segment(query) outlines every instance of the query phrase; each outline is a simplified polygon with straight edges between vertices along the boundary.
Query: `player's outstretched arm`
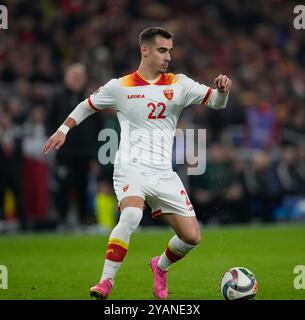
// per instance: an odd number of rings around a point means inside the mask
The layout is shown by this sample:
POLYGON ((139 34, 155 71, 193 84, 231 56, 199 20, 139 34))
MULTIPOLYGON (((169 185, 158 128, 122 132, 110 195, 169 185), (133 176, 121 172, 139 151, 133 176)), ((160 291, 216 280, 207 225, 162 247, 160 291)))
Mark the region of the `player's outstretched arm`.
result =
POLYGON ((95 112, 89 105, 87 99, 78 104, 77 106, 71 113, 64 122, 58 129, 47 141, 44 146, 42 150, 42 154, 46 155, 53 149, 57 150, 65 143, 66 136, 70 129, 71 129, 80 123, 84 120, 89 116, 95 112))
POLYGON ((53 149, 59 150, 59 149, 64 143, 66 139, 66 135, 70 129, 76 126, 76 122, 73 118, 68 117, 65 121, 52 136, 48 139, 43 148, 42 153, 42 154, 46 155, 47 154, 53 149))

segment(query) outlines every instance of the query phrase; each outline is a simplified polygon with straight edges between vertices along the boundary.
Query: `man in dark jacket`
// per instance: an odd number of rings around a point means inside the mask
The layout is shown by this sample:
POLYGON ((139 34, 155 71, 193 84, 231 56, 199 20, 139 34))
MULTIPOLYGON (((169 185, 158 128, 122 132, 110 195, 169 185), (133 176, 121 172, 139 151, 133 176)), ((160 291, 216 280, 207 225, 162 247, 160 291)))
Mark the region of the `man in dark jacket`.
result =
MULTIPOLYGON (((56 153, 55 178, 56 182, 55 193, 55 203, 60 219, 60 224, 65 224, 71 198, 72 195, 77 204, 80 225, 84 225, 88 223, 92 220, 92 214, 88 213, 87 198, 88 177, 89 175, 90 163, 97 158, 97 143, 98 133, 101 128, 101 119, 99 114, 95 114, 88 122, 81 123, 78 132, 71 132, 67 138, 65 148, 63 148, 56 153)), ((65 74, 65 84, 55 93, 50 105, 47 120, 48 133, 53 132, 66 118, 80 101, 84 100, 86 96, 87 73, 85 67, 81 64, 73 64, 67 70, 65 74)))
POLYGON ((21 137, 21 131, 13 124, 10 113, 0 110, 0 220, 4 220, 4 204, 5 192, 7 188, 11 190, 14 196, 16 208, 16 213, 18 220, 20 230, 27 230, 27 221, 22 199, 22 160, 21 137))

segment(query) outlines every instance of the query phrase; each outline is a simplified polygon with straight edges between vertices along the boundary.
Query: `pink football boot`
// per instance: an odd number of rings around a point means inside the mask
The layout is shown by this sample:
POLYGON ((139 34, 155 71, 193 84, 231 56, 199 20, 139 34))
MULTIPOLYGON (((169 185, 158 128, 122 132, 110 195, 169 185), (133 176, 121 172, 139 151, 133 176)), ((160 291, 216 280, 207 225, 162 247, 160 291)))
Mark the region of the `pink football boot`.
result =
POLYGON ((91 297, 95 297, 98 300, 103 300, 107 299, 108 295, 111 293, 112 287, 113 286, 111 281, 110 279, 106 279, 102 281, 95 286, 91 288, 90 289, 90 295, 91 297))
POLYGON ((150 266, 153 272, 154 276, 153 292, 156 298, 159 299, 166 299, 168 298, 167 279, 167 271, 165 271, 159 268, 157 264, 160 258, 159 256, 152 258, 150 262, 150 266))

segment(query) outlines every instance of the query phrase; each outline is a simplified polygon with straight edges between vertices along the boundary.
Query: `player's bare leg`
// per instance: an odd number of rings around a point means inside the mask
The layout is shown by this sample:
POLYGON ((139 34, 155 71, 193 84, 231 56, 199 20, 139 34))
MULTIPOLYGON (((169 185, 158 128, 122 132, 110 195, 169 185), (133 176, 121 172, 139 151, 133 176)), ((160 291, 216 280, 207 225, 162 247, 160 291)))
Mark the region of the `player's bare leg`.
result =
POLYGON ((111 233, 109 238, 107 250, 101 279, 99 283, 90 289, 90 295, 98 299, 107 299, 107 298, 111 291, 114 283, 114 278, 122 263, 127 253, 131 234, 136 230, 142 218, 143 213, 144 199, 138 196, 130 196, 123 199, 120 204, 121 217, 118 223, 111 233))
POLYGON ((121 212, 127 207, 136 207, 141 209, 142 210, 143 210, 144 204, 144 200, 142 197, 136 196, 130 196, 121 200, 120 207, 121 212))
POLYGON ((169 224, 175 231, 176 235, 171 238, 166 249, 160 257, 155 257, 149 262, 154 275, 154 280, 153 291, 155 296, 159 299, 167 299, 168 295, 167 282, 167 272, 171 264, 175 263, 184 257, 189 252, 197 246, 201 240, 201 234, 198 222, 196 217, 186 217, 175 214, 163 214, 161 217, 163 221, 169 224))
POLYGON ((163 214, 160 218, 165 222, 171 226, 174 230, 179 238, 183 240, 186 243, 192 245, 197 245, 200 243, 201 239, 201 233, 199 225, 196 217, 195 216, 189 217, 187 217, 175 214, 163 214))

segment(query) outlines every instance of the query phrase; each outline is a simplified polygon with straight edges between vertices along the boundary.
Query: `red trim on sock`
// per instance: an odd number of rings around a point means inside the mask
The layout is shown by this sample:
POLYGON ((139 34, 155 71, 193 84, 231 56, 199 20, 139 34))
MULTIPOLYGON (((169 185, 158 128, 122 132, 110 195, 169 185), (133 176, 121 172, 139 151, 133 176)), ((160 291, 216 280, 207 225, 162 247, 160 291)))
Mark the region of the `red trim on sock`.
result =
POLYGON ((127 253, 127 249, 124 248, 116 244, 111 243, 109 244, 108 245, 106 255, 106 259, 117 262, 122 262, 124 258, 127 253))
POLYGON ((182 256, 179 256, 172 252, 169 247, 167 247, 165 253, 167 257, 171 262, 175 262, 183 258, 182 256))

